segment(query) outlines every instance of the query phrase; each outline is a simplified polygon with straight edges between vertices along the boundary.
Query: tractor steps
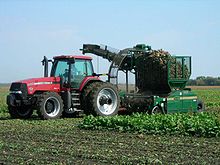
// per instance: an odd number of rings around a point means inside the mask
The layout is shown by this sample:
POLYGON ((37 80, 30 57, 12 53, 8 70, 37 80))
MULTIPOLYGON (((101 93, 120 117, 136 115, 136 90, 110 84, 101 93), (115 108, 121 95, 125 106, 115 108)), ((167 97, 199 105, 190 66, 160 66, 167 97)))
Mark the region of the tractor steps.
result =
POLYGON ((72 100, 72 104, 75 111, 80 111, 78 112, 82 111, 81 108, 80 97, 80 93, 76 91, 75 90, 72 94, 71 92, 72 100))

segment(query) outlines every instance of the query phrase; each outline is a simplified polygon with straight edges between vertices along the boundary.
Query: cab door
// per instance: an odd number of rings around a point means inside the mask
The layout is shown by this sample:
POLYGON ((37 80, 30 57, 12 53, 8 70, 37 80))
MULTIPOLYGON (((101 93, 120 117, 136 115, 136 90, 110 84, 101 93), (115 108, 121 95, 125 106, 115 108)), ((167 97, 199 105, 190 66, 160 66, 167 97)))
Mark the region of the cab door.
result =
POLYGON ((92 76, 93 72, 93 68, 92 65, 91 60, 77 59, 76 59, 74 64, 72 64, 72 76, 71 87, 74 88, 79 89, 81 84, 81 83, 86 76, 92 76))
POLYGON ((80 85, 83 79, 85 78, 86 74, 86 69, 85 60, 77 59, 76 59, 74 64, 72 64, 72 71, 71 69, 72 73, 71 86, 73 88, 79 88, 80 85))

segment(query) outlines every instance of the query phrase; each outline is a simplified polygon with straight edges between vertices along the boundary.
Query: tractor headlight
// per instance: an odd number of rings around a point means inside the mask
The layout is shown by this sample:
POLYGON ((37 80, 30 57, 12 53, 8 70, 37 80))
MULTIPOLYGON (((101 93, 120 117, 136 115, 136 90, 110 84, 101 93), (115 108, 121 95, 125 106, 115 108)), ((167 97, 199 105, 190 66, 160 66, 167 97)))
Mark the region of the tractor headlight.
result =
POLYGON ((22 91, 12 91, 9 93, 18 94, 22 94, 22 91))

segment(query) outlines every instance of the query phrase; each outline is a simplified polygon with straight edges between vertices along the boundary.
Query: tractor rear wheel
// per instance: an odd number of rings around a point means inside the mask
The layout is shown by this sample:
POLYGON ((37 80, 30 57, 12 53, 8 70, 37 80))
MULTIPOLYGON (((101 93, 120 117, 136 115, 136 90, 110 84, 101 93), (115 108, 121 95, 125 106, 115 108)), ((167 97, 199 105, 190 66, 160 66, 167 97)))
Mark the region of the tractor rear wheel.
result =
POLYGON ((22 119, 27 119, 31 117, 33 113, 33 109, 30 107, 25 106, 19 107, 8 106, 9 113, 11 117, 11 118, 22 119))
POLYGON ((40 118, 45 119, 56 119, 61 117, 63 110, 63 101, 61 97, 61 96, 54 92, 45 92, 47 93, 43 93, 40 97, 38 104, 37 112, 40 118))
POLYGON ((113 84, 101 82, 99 82, 91 84, 91 88, 89 89, 92 89, 89 94, 87 98, 88 102, 87 107, 91 113, 92 114, 96 116, 112 116, 117 114, 119 109, 119 102, 120 104, 119 98, 118 91, 116 87, 113 84))
POLYGON ((85 114, 88 115, 89 115, 93 112, 89 111, 92 109, 88 107, 90 106, 89 103, 89 97, 88 97, 91 92, 93 89, 95 87, 101 83, 104 83, 102 82, 94 82, 90 84, 85 87, 82 93, 81 97, 81 101, 82 109, 83 109, 85 114))

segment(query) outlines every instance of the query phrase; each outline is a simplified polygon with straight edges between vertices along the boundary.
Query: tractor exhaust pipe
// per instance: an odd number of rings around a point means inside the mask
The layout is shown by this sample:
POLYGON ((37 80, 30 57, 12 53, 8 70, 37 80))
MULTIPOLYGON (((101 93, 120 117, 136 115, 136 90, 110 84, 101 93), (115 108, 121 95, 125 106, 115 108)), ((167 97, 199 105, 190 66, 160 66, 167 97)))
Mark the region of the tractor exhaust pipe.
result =
POLYGON ((70 73, 72 72, 71 69, 72 71, 71 66, 72 63, 70 62, 67 64, 69 65, 68 74, 68 85, 71 89, 71 78, 72 74, 70 73))
POLYGON ((42 61, 42 65, 44 66, 44 77, 48 77, 48 60, 46 56, 45 55, 42 61))

